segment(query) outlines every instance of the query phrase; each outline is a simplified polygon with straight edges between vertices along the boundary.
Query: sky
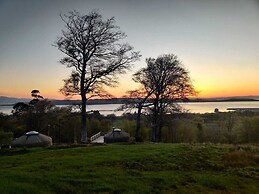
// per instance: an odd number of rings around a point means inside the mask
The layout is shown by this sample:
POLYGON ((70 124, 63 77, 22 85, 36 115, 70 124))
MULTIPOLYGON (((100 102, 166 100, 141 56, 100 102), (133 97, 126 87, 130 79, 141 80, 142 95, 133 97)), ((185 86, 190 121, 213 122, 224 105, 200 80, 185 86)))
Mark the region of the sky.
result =
POLYGON ((63 95, 58 92, 63 84, 63 79, 67 78, 72 70, 60 64, 59 60, 65 55, 52 45, 61 34, 64 24, 58 14, 74 10, 78 11, 82 14, 87 14, 94 9, 98 9, 104 18, 115 17, 116 23, 127 36, 124 40, 134 47, 134 51, 140 51, 142 57, 126 75, 120 75, 120 83, 117 88, 108 88, 108 91, 117 97, 123 96, 127 90, 137 89, 138 85, 132 81, 132 74, 146 65, 145 61, 146 57, 157 57, 162 54, 172 53, 178 56, 189 73, 193 84, 198 93, 197 97, 213 97, 259 95, 259 0, 159 0, 53 0, 0 0, 0 96, 19 97, 30 97, 31 90, 38 89, 45 98, 65 99, 63 95))

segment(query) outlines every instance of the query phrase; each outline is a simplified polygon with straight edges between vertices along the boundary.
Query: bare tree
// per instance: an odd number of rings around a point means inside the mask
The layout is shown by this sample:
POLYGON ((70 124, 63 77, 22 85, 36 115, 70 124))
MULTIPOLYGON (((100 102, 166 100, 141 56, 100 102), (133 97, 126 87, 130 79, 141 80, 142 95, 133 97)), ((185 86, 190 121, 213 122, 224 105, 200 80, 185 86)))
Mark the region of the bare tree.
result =
POLYGON ((163 124, 163 115, 167 113, 171 113, 182 110, 181 108, 176 102, 182 100, 186 100, 190 96, 195 95, 195 91, 193 87, 187 70, 183 67, 182 63, 178 60, 177 56, 172 54, 159 56, 156 60, 155 58, 150 58, 146 59, 147 67, 140 69, 134 76, 134 80, 142 86, 141 90, 144 91, 145 95, 147 98, 143 98, 144 101, 148 98, 152 101, 152 106, 148 106, 152 116, 152 130, 151 141, 158 142, 156 141, 161 141, 161 136, 163 124))
POLYGON ((151 97, 154 91, 155 87, 154 87, 150 84, 150 80, 148 78, 148 74, 151 72, 145 71, 145 68, 141 69, 141 70, 134 74, 132 79, 136 82, 141 84, 140 88, 133 90, 127 91, 127 95, 124 96, 125 99, 129 99, 124 101, 124 105, 121 106, 120 109, 129 109, 136 108, 137 110, 136 126, 135 133, 135 138, 137 142, 141 142, 143 140, 141 134, 140 128, 142 109, 148 107, 152 105, 152 103, 147 103, 148 98, 151 97))
POLYGON ((141 133, 140 128, 142 109, 152 105, 153 104, 147 103, 148 96, 149 97, 150 97, 152 93, 148 93, 142 88, 138 88, 140 89, 127 91, 127 95, 124 96, 124 104, 117 109, 120 110, 128 110, 137 109, 136 125, 135 134, 135 140, 138 142, 142 142, 143 140, 141 133))
POLYGON ((55 43, 55 45, 59 50, 67 55, 66 57, 62 58, 60 62, 70 68, 73 68, 71 75, 68 79, 64 80, 64 86, 60 91, 66 95, 80 95, 82 100, 82 136, 81 143, 87 143, 86 118, 86 102, 89 98, 98 96, 101 97, 106 97, 109 95, 103 88, 104 85, 109 86, 114 86, 118 83, 117 74, 125 73, 140 56, 139 52, 134 52, 133 47, 128 44, 120 44, 120 41, 127 36, 115 25, 115 20, 113 17, 103 21, 102 17, 97 11, 93 11, 87 15, 80 15, 80 13, 74 11, 69 13, 66 15, 60 15, 65 24, 65 30, 62 31, 62 35, 55 43))

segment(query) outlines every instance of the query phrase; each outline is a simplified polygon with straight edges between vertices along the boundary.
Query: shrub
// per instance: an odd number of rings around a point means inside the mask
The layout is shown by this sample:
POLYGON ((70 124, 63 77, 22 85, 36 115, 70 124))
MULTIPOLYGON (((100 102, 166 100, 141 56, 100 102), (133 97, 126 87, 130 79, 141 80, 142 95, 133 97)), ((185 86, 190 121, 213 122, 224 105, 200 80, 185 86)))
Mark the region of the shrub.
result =
POLYGON ((224 165, 235 166, 241 167, 251 165, 255 165, 259 163, 259 156, 253 153, 249 153, 244 151, 241 151, 237 150, 226 154, 223 158, 224 165))
POLYGON ((5 132, 0 130, 0 149, 2 145, 10 145, 13 138, 13 133, 11 132, 5 132))

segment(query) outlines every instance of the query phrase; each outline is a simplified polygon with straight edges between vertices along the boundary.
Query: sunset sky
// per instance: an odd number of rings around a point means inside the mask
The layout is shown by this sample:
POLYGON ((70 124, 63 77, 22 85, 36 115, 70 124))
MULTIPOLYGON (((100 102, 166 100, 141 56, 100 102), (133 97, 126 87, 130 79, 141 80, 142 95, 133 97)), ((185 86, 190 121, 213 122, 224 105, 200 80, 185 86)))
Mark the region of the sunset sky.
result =
POLYGON ((125 41, 134 47, 136 51, 140 51, 142 55, 141 61, 136 62, 133 70, 120 77, 120 84, 117 88, 107 89, 117 97, 124 95, 126 91, 138 87, 131 79, 131 75, 145 65, 145 58, 150 57, 156 57, 162 54, 176 54, 188 70, 194 86, 199 93, 198 97, 217 97, 230 96, 259 95, 259 0, 253 0, 148 0, 37 0, 0 0, 0 96, 19 97, 30 97, 31 89, 39 89, 44 97, 60 99, 65 97, 57 91, 63 84, 62 80, 68 76, 71 70, 62 65, 58 62, 64 55, 56 48, 52 46, 57 37, 61 35, 61 30, 64 29, 64 24, 59 16, 60 12, 64 13, 74 10, 87 14, 94 9, 98 9, 104 18, 115 16, 116 23, 127 35, 125 41))

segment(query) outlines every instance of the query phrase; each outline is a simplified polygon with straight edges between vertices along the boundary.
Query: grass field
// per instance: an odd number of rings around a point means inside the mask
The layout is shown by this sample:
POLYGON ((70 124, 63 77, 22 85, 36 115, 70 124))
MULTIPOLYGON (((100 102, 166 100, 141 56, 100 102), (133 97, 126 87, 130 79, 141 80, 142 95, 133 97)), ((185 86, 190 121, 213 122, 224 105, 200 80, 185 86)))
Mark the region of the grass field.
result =
POLYGON ((240 147, 228 145, 207 145, 197 144, 193 145, 185 144, 140 144, 138 145, 118 145, 98 146, 71 148, 44 148, 0 150, 0 194, 15 193, 19 194, 26 193, 139 193, 218 193, 228 194, 235 193, 254 194, 259 193, 259 147, 253 146, 246 146, 240 147))

